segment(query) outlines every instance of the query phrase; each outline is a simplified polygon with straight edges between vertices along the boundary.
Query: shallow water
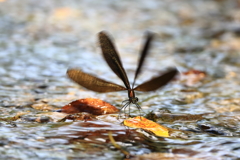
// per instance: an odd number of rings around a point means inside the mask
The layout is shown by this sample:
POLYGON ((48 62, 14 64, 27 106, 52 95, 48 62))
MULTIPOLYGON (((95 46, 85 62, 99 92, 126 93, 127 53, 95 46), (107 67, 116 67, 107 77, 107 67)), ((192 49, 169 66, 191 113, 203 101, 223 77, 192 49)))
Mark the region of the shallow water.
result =
MULTIPOLYGON (((240 87, 239 82, 240 62, 239 58, 240 44, 240 3, 236 1, 225 0, 221 1, 184 1, 158 1, 154 0, 138 2, 118 1, 106 1, 102 2, 73 0, 69 1, 50 1, 44 0, 40 2, 27 0, 0 0, 0 112, 0 159, 90 159, 94 158, 103 159, 121 159, 125 156, 120 150, 115 148, 109 139, 109 131, 111 131, 116 142, 136 159, 141 155, 157 152, 163 157, 168 153, 179 159, 197 158, 202 159, 239 159, 240 147, 239 143, 240 129, 239 121, 240 87), (91 97, 101 99, 121 108, 121 102, 127 98, 127 92, 121 92, 100 94, 85 89, 71 82, 66 75, 66 69, 73 67, 80 68, 87 72, 119 84, 123 84, 111 71, 101 56, 99 46, 97 42, 97 33, 102 30, 106 30, 113 36, 129 78, 132 81, 144 32, 148 30, 155 32, 157 35, 143 72, 138 78, 137 85, 165 71, 169 67, 176 66, 181 73, 178 78, 165 87, 154 92, 146 93, 136 93, 140 100, 140 104, 145 114, 152 111, 159 123, 173 129, 180 130, 168 138, 157 137, 144 131, 126 128, 115 118, 107 116, 100 117, 94 121, 59 122, 66 114, 54 112, 74 100, 91 97), (206 76, 202 79, 195 80, 192 76, 183 74, 192 69, 205 72, 206 76), (193 114, 202 115, 203 119, 194 119, 193 114), (164 118, 163 113, 170 113, 170 117, 164 118)), ((138 115, 139 111, 132 104, 131 109, 131 115, 138 115)))

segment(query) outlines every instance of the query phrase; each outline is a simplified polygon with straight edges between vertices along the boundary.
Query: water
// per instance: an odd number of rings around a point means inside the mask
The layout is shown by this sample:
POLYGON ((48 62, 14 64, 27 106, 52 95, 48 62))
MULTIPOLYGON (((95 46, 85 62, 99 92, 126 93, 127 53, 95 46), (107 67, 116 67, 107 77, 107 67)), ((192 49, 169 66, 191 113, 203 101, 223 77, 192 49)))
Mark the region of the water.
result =
MULTIPOLYGON (((40 2, 28 0, 17 1, 13 0, 1 0, 0 5, 0 113, 0 155, 1 159, 69 159, 121 159, 125 156, 120 150, 115 148, 109 139, 109 131, 111 131, 117 144, 130 153, 134 157, 150 155, 160 157, 173 156, 179 159, 197 158, 202 159, 239 159, 240 148, 239 137, 240 133, 239 118, 240 89, 239 80, 239 52, 240 48, 239 29, 240 20, 239 13, 239 1, 173 1, 144 1, 140 2, 116 1, 97 2, 93 1, 50 1, 44 0, 40 2), (176 130, 170 138, 157 137, 142 130, 132 130, 121 125, 117 119, 110 116, 101 117, 94 121, 58 122, 67 115, 55 111, 74 100, 82 98, 99 98, 119 107, 122 101, 127 99, 127 92, 122 92, 101 94, 90 91, 76 85, 67 78, 66 71, 69 67, 76 67, 102 78, 119 84, 123 84, 111 71, 101 56, 96 34, 102 30, 106 30, 112 34, 131 82, 134 74, 144 31, 151 30, 157 34, 154 44, 145 66, 145 70, 138 79, 137 85, 163 72, 167 67, 176 66, 181 73, 180 77, 165 87, 155 92, 145 93, 136 93, 145 114, 152 111, 159 123, 176 130), (193 82, 191 76, 183 77, 183 73, 192 69, 206 72, 206 77, 193 82), (162 113, 170 113, 170 117, 178 116, 174 118, 163 118, 162 113), (190 117, 195 114, 202 115, 201 119, 190 117)), ((132 115, 139 115, 135 105, 131 106, 132 115)))

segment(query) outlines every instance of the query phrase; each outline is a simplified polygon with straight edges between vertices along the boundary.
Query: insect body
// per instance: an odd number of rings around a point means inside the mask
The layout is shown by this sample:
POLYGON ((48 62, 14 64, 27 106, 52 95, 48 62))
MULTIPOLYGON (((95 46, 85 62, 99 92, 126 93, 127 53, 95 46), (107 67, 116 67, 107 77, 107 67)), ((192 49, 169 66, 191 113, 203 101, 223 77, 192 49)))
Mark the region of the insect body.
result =
POLYGON ((153 33, 147 32, 146 37, 147 37, 145 43, 141 52, 141 55, 138 64, 133 83, 131 87, 127 76, 117 51, 111 40, 107 34, 103 31, 98 34, 101 48, 103 56, 105 60, 114 73, 123 81, 125 87, 119 85, 111 82, 106 81, 86 73, 85 73, 78 69, 68 69, 67 73, 70 79, 82 86, 90 90, 98 92, 112 92, 117 91, 128 90, 128 100, 124 101, 125 103, 121 109, 125 109, 129 105, 132 103, 136 105, 139 110, 142 108, 138 104, 138 99, 135 95, 135 91, 153 91, 165 85, 177 74, 177 70, 174 68, 167 72, 162 75, 156 77, 134 88, 135 81, 140 72, 146 56, 150 47, 151 42, 153 38, 153 33))

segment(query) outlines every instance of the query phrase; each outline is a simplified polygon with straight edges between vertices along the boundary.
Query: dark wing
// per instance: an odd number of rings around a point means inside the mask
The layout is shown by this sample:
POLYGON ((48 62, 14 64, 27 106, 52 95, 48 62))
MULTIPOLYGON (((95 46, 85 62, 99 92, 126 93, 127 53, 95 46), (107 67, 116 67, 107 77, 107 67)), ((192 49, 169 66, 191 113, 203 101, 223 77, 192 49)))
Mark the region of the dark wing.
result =
POLYGON ((122 65, 121 61, 117 52, 113 44, 110 39, 106 33, 102 31, 102 32, 99 33, 99 38, 100 44, 102 51, 102 53, 105 59, 109 66, 112 70, 124 83, 127 89, 130 89, 129 81, 125 71, 122 65))
POLYGON ((160 76, 154 78, 140 85, 135 88, 134 89, 134 90, 139 91, 153 91, 167 84, 170 80, 174 78, 174 76, 179 72, 175 69, 173 69, 160 76))
POLYGON ((141 71, 141 68, 144 62, 146 56, 148 52, 151 45, 151 42, 153 38, 154 34, 150 32, 147 32, 146 35, 146 40, 143 46, 143 49, 142 49, 139 61, 137 71, 136 69, 133 85, 132 87, 134 87, 135 82, 137 78, 137 77, 141 71))
POLYGON ((82 86, 90 90, 98 92, 107 92, 120 91, 125 90, 127 89, 119 85, 109 82, 106 81, 93 76, 83 72, 81 70, 75 69, 69 69, 67 72, 67 74, 71 80, 72 80, 82 86))

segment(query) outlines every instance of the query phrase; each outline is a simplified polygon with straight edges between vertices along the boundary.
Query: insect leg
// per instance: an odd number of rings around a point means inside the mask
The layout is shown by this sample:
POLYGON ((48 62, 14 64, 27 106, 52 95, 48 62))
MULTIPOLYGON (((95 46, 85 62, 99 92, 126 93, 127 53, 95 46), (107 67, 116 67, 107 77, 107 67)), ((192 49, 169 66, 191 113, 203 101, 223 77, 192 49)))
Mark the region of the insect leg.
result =
MULTIPOLYGON (((125 113, 125 110, 127 106, 131 103, 128 100, 126 100, 122 102, 127 102, 121 107, 120 112, 122 112, 123 109, 123 112, 125 113)), ((120 116, 117 116, 120 117, 120 116)), ((119 115, 120 115, 120 114, 119 115)))
POLYGON ((140 113, 140 117, 142 117, 142 110, 138 103, 135 103, 135 105, 136 105, 138 110, 140 113))

